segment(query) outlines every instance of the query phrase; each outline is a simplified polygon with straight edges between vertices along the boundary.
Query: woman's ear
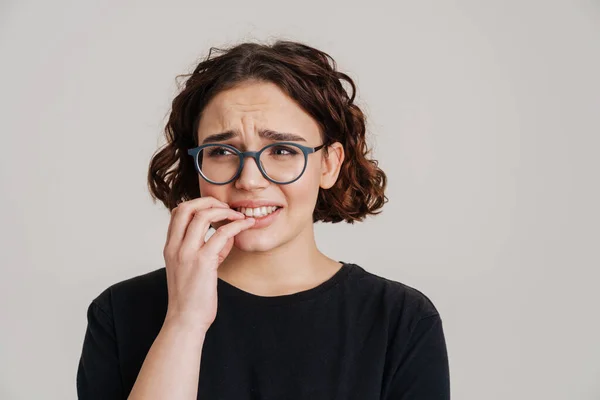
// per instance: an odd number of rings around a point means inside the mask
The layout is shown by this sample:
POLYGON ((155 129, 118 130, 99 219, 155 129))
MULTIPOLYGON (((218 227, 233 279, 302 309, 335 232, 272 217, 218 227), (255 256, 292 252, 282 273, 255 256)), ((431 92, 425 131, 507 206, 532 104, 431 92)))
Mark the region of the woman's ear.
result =
POLYGON ((336 142, 327 146, 327 155, 321 157, 322 162, 321 171, 320 187, 324 189, 329 189, 334 185, 338 177, 345 155, 343 146, 340 142, 336 142))

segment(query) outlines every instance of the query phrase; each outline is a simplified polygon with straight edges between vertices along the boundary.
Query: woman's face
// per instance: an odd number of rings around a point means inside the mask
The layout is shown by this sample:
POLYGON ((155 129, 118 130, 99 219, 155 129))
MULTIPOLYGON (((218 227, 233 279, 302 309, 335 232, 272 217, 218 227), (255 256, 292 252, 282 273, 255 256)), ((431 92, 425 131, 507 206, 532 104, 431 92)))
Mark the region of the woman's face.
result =
MULTIPOLYGON (((198 175, 201 196, 213 196, 235 208, 236 203, 246 201, 266 201, 267 205, 281 206, 272 216, 258 217, 255 226, 242 232, 235 237, 234 246, 244 251, 269 251, 290 241, 313 227, 312 216, 320 187, 328 189, 335 183, 343 157, 343 149, 340 143, 335 143, 329 150, 329 156, 325 158, 323 149, 308 155, 307 165, 303 175, 293 183, 284 185, 275 184, 264 178, 253 159, 246 158, 243 169, 237 179, 226 185, 211 184, 198 175)), ((198 130, 198 143, 203 143, 208 136, 229 131, 235 132, 235 136, 225 140, 209 140, 210 143, 222 143, 229 144, 242 151, 257 151, 268 144, 279 141, 259 135, 260 130, 266 130, 297 135, 297 140, 286 140, 310 147, 315 147, 323 143, 317 122, 273 83, 257 82, 247 82, 218 94, 207 104, 202 113, 198 130)), ((230 221, 220 221, 212 224, 215 229, 230 221)))

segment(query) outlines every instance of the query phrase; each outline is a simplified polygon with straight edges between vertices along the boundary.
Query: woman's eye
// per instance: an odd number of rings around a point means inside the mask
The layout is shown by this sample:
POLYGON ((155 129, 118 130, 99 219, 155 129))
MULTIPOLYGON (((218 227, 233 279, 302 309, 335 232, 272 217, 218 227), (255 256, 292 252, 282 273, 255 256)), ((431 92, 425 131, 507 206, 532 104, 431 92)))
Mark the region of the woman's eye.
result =
POLYGON ((209 150, 209 156, 221 156, 225 155, 232 154, 231 150, 223 147, 216 147, 209 150))
POLYGON ((272 149, 272 154, 277 155, 293 155, 297 154, 297 151, 289 147, 283 146, 274 146, 272 149))

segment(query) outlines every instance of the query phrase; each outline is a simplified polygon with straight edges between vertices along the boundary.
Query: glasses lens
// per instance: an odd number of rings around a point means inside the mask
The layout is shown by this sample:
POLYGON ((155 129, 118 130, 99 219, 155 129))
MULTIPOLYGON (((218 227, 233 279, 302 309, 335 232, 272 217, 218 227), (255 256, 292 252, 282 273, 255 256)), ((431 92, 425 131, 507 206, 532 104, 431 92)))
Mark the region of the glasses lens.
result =
POLYGON ((218 145, 204 147, 198 154, 198 164, 200 169, 205 177, 210 180, 217 183, 223 183, 232 179, 239 168, 240 159, 237 153, 230 148, 218 145))
POLYGON ((286 183, 294 180, 299 177, 303 170, 305 165, 305 158, 302 150, 298 147, 290 144, 282 145, 277 144, 268 147, 261 153, 260 160, 262 166, 268 176, 275 181, 282 183, 286 183))

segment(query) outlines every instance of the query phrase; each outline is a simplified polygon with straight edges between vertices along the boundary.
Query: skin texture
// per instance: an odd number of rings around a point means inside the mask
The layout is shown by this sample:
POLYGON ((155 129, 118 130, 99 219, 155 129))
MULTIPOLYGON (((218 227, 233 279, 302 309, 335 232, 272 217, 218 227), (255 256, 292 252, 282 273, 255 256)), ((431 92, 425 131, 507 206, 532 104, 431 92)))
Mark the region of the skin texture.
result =
MULTIPOLYGON (((324 149, 309 155, 306 170, 298 181, 285 185, 274 184, 263 177, 253 159, 247 159, 240 176, 234 181, 226 185, 213 185, 198 175, 201 197, 211 196, 227 204, 241 200, 269 200, 284 206, 275 221, 268 227, 244 230, 228 243, 225 250, 231 247, 227 257, 219 267, 218 276, 241 289, 257 295, 269 296, 292 293, 313 287, 326 280, 339 270, 341 264, 320 252, 315 243, 312 215, 317 199, 319 188, 326 189, 331 188, 337 179, 344 156, 343 146, 338 142, 330 144, 327 157, 324 149)), ((204 107, 197 132, 199 143, 209 135, 230 130, 239 130, 239 136, 220 142, 230 144, 243 151, 250 150, 256 151, 272 141, 259 137, 257 131, 262 128, 300 135, 306 140, 296 142, 313 148, 323 143, 317 122, 275 84, 264 82, 246 82, 231 89, 219 93, 204 107)), ((212 224, 215 229, 230 221, 219 221, 212 224)))

